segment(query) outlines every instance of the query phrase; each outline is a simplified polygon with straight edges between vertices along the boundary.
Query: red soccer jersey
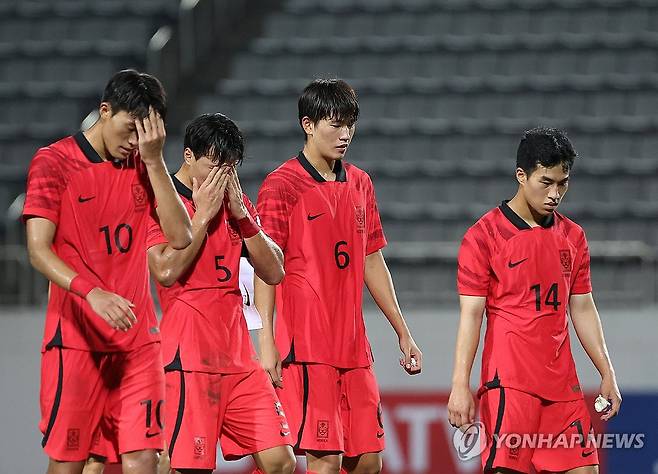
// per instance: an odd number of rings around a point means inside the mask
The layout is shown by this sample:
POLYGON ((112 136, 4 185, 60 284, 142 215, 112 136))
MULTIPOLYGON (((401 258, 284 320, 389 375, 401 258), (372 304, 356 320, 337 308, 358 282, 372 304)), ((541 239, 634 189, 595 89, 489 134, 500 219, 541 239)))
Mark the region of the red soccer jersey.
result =
POLYGON ((486 296, 487 328, 482 359, 482 368, 480 393, 488 388, 499 386, 521 390, 547 400, 565 401, 578 399, 582 396, 570 347, 568 328, 567 309, 570 295, 591 293, 589 252, 585 235, 581 227, 557 212, 546 220, 543 226, 531 227, 504 202, 499 207, 490 211, 468 230, 463 240, 458 258, 458 290, 460 295, 486 296))
POLYGON ((365 367, 372 363, 372 354, 365 330, 362 311, 365 257, 386 246, 372 183, 367 173, 352 165, 338 160, 335 164, 336 181, 325 181, 301 152, 268 175, 260 190, 257 205, 263 228, 284 251, 286 276, 277 288, 276 303, 276 343, 282 357, 288 361, 321 363, 341 368, 365 367))
MULTIPOLYGON (((236 223, 225 203, 209 226, 207 236, 194 261, 183 275, 169 288, 157 285, 163 316, 161 323, 163 360, 168 369, 211 373, 232 373, 247 372, 259 367, 243 314, 243 302, 239 284, 239 268, 243 242, 236 223)), ((194 215, 195 209, 191 190, 172 175, 174 184, 190 216, 194 215)), ((149 226, 148 247, 168 242, 154 218, 149 226)), ((258 220, 255 209, 247 197, 243 195, 244 204, 254 219, 258 220)))
POLYGON ((150 296, 146 252, 147 217, 153 212, 153 196, 145 169, 137 155, 124 162, 103 161, 81 132, 37 151, 29 169, 23 218, 43 217, 57 224, 52 250, 71 268, 94 285, 124 297, 133 303, 137 322, 128 332, 116 331, 90 308, 88 303, 78 296, 55 285, 51 285, 42 350, 52 344, 74 349, 105 352, 128 351, 145 344, 160 340, 159 331, 152 300, 150 296))

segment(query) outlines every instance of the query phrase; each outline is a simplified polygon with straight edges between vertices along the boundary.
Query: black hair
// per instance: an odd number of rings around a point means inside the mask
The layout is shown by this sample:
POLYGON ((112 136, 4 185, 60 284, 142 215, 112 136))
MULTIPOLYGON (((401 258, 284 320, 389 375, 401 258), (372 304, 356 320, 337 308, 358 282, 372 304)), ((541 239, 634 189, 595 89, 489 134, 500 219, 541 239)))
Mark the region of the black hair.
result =
POLYGON ((572 167, 577 154, 573 146, 567 136, 565 131, 556 128, 538 127, 525 132, 518 146, 516 166, 524 170, 529 177, 538 166, 550 168, 561 164, 564 171, 568 172, 572 167))
POLYGON ((196 159, 206 156, 213 162, 221 164, 237 165, 241 164, 244 157, 244 138, 238 127, 231 119, 220 113, 202 114, 190 122, 186 127, 184 141, 184 147, 190 149, 194 154, 196 159))
POLYGON ((131 69, 125 69, 114 74, 106 86, 101 101, 111 104, 113 115, 123 110, 137 118, 143 118, 147 116, 151 106, 165 120, 167 111, 166 94, 160 81, 154 76, 131 69))
POLYGON ((343 124, 350 126, 354 125, 358 119, 359 111, 359 107, 357 97, 353 88, 343 80, 335 79, 316 79, 306 86, 298 101, 298 115, 300 126, 302 123, 302 119, 306 116, 310 118, 314 124, 323 119, 335 120, 343 124))

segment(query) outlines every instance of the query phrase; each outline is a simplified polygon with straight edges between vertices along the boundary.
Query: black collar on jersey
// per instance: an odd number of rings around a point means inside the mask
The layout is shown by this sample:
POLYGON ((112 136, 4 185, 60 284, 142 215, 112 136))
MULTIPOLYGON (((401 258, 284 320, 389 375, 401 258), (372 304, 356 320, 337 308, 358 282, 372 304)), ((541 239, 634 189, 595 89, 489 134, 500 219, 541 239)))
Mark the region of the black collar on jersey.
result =
POLYGON ((174 174, 170 174, 175 188, 178 193, 189 200, 193 200, 193 194, 191 189, 190 189, 177 178, 174 174))
MULTIPOLYGON (((300 151, 297 157, 297 159, 301 165, 311 176, 315 181, 320 182, 327 182, 313 166, 304 155, 303 151, 300 151)), ((341 160, 334 160, 334 166, 333 171, 336 175, 336 181, 341 182, 346 182, 347 180, 346 172, 341 160)))
MULTIPOLYGON (((509 200, 504 200, 499 207, 504 216, 516 227, 521 230, 533 229, 530 225, 511 209, 508 204, 509 200)), ((555 220, 553 213, 544 219, 539 225, 544 228, 548 228, 552 226, 555 220)))
POLYGON ((103 160, 90 143, 84 135, 82 131, 80 131, 73 136, 73 137, 78 145, 81 149, 88 160, 93 163, 103 163, 103 160))

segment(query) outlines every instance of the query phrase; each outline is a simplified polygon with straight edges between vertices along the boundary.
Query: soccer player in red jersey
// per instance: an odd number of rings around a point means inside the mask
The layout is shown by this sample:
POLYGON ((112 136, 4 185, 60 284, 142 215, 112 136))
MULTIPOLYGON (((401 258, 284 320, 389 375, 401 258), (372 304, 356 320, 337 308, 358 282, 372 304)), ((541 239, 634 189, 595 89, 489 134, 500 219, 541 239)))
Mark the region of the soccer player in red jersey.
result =
POLYGON ((463 429, 474 422, 475 403, 469 387, 470 373, 478 345, 483 314, 487 312, 487 328, 482 359, 481 385, 478 391, 481 418, 486 434, 486 446, 482 455, 484 472, 530 472, 531 467, 540 472, 598 473, 598 458, 596 448, 588 439, 592 424, 579 383, 570 347, 567 308, 581 344, 601 375, 600 394, 611 402, 611 410, 602 416, 605 421, 616 415, 620 408, 621 397, 606 346, 598 313, 592 296, 589 249, 583 228, 556 211, 568 188, 569 177, 576 153, 563 131, 549 128, 536 128, 525 133, 518 147, 516 177, 519 189, 514 197, 486 214, 466 232, 458 256, 458 286, 461 310, 451 394, 448 406, 450 424, 463 429), (566 439, 580 442, 559 445, 518 446, 518 442, 496 443, 495 439, 526 434, 542 435, 547 441, 552 436, 566 435, 566 439))
POLYGON ((38 150, 30 166, 23 215, 26 221, 29 256, 33 266, 51 281, 42 351, 41 399, 43 446, 49 458, 48 473, 80 473, 98 438, 94 434, 101 418, 111 420, 103 434, 112 441, 122 457, 125 473, 155 473, 157 461, 156 451, 164 446, 161 429, 153 420, 164 398, 164 384, 158 324, 149 290, 146 244, 148 217, 156 211, 165 232, 175 247, 184 248, 191 240, 191 224, 166 169, 162 155, 165 133, 163 119, 166 113, 166 100, 163 88, 157 78, 126 69, 114 75, 106 86, 99 108, 100 118, 89 130, 75 134, 38 150))
POLYGON ((269 284, 278 284, 284 276, 282 251, 260 228, 255 208, 241 189, 236 168, 243 159, 244 142, 238 127, 227 117, 219 113, 202 115, 187 125, 184 142, 184 162, 172 179, 192 220, 192 244, 179 251, 168 240, 155 220, 149 227, 149 267, 159 283, 158 290, 163 312, 162 325, 162 345, 166 376, 165 430, 172 467, 179 473, 210 473, 216 466, 216 446, 219 439, 225 459, 236 459, 251 454, 262 473, 292 473, 295 466, 289 427, 269 377, 261 368, 252 345, 243 312, 243 301, 239 284, 240 255, 246 251, 257 275, 269 284))
POLYGON ((306 87, 299 100, 299 121, 306 138, 303 150, 267 176, 260 190, 257 205, 263 228, 284 251, 286 276, 276 289, 256 279, 255 288, 256 306, 263 320, 260 342, 261 362, 275 385, 289 421, 297 452, 306 453, 308 473, 337 473, 341 467, 353 473, 380 472, 384 437, 379 392, 372 366, 373 358, 362 315, 362 292, 364 283, 398 335, 402 354, 401 365, 411 374, 420 373, 423 358, 407 327, 397 301, 392 281, 381 251, 386 244, 371 180, 367 173, 343 160, 354 134, 359 109, 355 91, 343 80, 315 80, 306 87), (273 314, 275 303, 277 317, 275 338, 273 332, 273 314))

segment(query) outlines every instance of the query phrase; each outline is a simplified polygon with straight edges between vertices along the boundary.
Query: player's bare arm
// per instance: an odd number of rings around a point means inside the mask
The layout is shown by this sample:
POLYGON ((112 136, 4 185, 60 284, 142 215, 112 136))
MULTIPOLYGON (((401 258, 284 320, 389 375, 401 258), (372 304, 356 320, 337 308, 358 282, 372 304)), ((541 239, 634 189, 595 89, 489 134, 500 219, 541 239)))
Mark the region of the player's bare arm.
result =
POLYGON ((398 303, 391 276, 381 251, 376 251, 366 257, 364 279, 369 291, 377 305, 386 317, 398 336, 400 348, 403 354, 399 364, 410 374, 414 375, 420 373, 422 369, 422 353, 416 344, 405 321, 398 303))
POLYGON ((448 407, 449 422, 452 426, 459 427, 473 423, 475 419, 475 403, 470 388, 470 379, 472 367, 478 346, 486 301, 485 297, 460 295, 460 319, 457 336, 451 393, 449 398, 448 407))
POLYGON ((162 152, 166 136, 164 122, 158 113, 151 108, 148 116, 143 119, 135 119, 135 125, 138 136, 139 150, 142 161, 146 166, 150 182, 155 194, 155 199, 158 204, 157 211, 163 232, 174 249, 181 249, 187 247, 191 241, 191 222, 181 200, 176 192, 171 179, 167 172, 162 152))
MULTIPOLYGON (((249 253, 250 262, 254 268, 255 274, 266 283, 270 285, 276 285, 284 278, 283 258, 283 254, 281 250, 271 238, 261 230, 254 228, 254 232, 258 230, 256 234, 252 236, 243 235, 245 244, 249 253)), ((237 171, 234 167, 229 176, 227 191, 229 202, 229 206, 232 216, 239 222, 245 219, 250 219, 243 198, 243 194, 237 171)))
POLYGON ((592 294, 592 293, 571 295, 569 302, 571 318, 577 335, 583 347, 601 376, 600 395, 611 403, 611 408, 600 418, 607 421, 619 412, 622 399, 617 383, 614 369, 607 349, 600 319, 592 294))
POLYGON ((192 178, 193 190, 193 200, 195 204, 196 210, 191 222, 192 226, 192 240, 189 246, 179 250, 170 243, 157 245, 150 248, 148 252, 149 266, 150 271, 159 283, 166 287, 173 285, 187 270, 195 259, 206 237, 209 223, 213 220, 221 208, 230 173, 230 167, 215 167, 210 172, 203 183, 199 184, 196 178, 192 178))
POLYGON ((262 367, 269 375, 274 385, 278 387, 282 387, 282 365, 280 355, 275 345, 273 326, 273 319, 275 304, 275 287, 263 282, 258 276, 254 276, 254 304, 262 319, 262 328, 259 332, 258 336, 259 342, 259 357, 262 367))
MULTIPOLYGON (((38 217, 32 217, 27 222, 26 226, 28 251, 31 265, 49 280, 64 289, 76 292, 75 283, 72 284, 77 275, 70 267, 53 252, 52 246, 57 227, 55 223, 47 219, 38 217)), ((94 311, 113 328, 125 331, 129 330, 137 320, 131 308, 135 306, 131 302, 120 296, 95 287, 83 295, 94 311)))

